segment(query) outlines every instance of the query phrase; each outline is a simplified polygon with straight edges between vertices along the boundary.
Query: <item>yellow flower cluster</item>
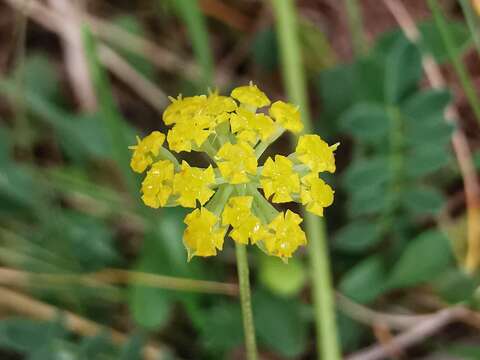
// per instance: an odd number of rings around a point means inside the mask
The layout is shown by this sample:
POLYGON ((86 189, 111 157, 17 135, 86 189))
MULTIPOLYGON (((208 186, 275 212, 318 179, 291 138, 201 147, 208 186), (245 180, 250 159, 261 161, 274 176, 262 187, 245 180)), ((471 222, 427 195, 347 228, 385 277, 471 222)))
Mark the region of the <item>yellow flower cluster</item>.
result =
POLYGON ((262 167, 257 164, 265 149, 287 130, 296 133, 302 132, 303 128, 298 107, 282 101, 272 102, 255 84, 234 88, 230 97, 222 96, 215 92, 201 96, 171 98, 171 103, 163 114, 163 121, 169 129, 166 136, 156 130, 129 148, 133 150, 130 168, 139 173, 147 172, 141 187, 142 199, 145 205, 154 208, 177 205, 195 209, 185 217, 186 228, 183 238, 189 259, 194 256, 213 256, 223 248, 224 238, 227 233, 235 241, 242 244, 255 244, 270 255, 288 259, 300 247, 307 243, 306 236, 300 225, 303 219, 293 211, 278 212, 268 200, 274 203, 297 202, 306 206, 306 210, 323 217, 324 209, 332 204, 334 195, 333 189, 318 176, 322 172, 335 172, 334 152, 339 144, 330 146, 317 135, 300 135, 295 152, 287 156, 277 155, 267 158, 262 167), (207 153, 211 164, 205 168, 190 166, 185 160, 180 164, 172 152, 193 151, 207 153), (164 145, 166 139, 168 150, 164 145))

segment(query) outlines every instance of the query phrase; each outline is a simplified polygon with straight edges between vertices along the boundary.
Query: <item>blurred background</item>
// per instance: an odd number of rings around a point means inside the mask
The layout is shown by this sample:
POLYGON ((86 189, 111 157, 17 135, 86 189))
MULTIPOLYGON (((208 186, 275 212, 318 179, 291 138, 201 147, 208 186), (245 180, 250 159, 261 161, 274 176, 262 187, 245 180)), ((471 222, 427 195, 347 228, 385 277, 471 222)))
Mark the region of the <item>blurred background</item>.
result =
MULTIPOLYGON (((233 87, 253 81, 273 99, 285 99, 275 17, 269 1, 185 0, 129 1, 1 0, 0 9, 0 359, 244 359, 243 337, 233 245, 228 239, 224 251, 214 258, 195 258, 188 264, 182 241, 184 211, 175 208, 152 211, 139 203, 139 177, 130 172, 127 146, 135 143, 135 135, 165 129, 160 117, 171 96, 205 93, 209 87, 227 95, 233 87)), ((480 262, 480 194, 477 176, 480 167, 479 24, 473 1, 364 0, 297 0, 298 32, 315 130, 330 143, 341 142, 337 153, 337 173, 327 179, 337 192, 335 202, 326 212, 329 247, 337 302, 337 317, 343 355, 351 359, 480 359, 480 319, 477 269, 480 262)), ((249 247, 255 323, 262 359, 312 359, 316 357, 311 292, 304 248, 287 264, 249 247)), ((273 151, 288 154, 294 145, 289 137, 281 137, 273 151)), ((195 154, 180 154, 190 160, 195 154)))

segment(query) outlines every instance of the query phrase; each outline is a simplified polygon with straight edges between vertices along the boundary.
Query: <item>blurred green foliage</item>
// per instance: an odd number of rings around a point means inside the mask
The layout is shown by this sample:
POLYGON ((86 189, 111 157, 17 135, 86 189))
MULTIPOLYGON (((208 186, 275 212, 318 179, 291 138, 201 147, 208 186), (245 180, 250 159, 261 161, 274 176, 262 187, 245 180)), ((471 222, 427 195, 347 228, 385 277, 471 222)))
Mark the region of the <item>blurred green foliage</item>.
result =
MULTIPOLYGON (((367 55, 348 64, 339 64, 323 32, 305 20, 300 27, 302 46, 311 82, 318 90, 313 94, 321 105, 317 131, 331 140, 343 139, 339 151, 347 163, 335 177, 337 198, 334 208, 327 211, 335 276, 338 290, 358 303, 371 304, 390 295, 428 284, 434 294, 447 303, 473 302, 477 281, 457 269, 449 237, 434 224, 446 201, 446 188, 458 179, 449 144, 453 128, 445 122, 444 110, 452 100, 448 89, 437 91, 422 89, 421 51, 431 51, 438 62, 447 61, 446 52, 432 22, 428 20, 419 25, 424 39, 420 49, 411 43, 398 31, 385 34, 367 55)), ((29 53, 21 70, 24 86, 18 87, 14 74, 0 79, 0 93, 13 107, 25 107, 34 137, 29 149, 20 148, 15 128, 2 121, 0 129, 0 261, 3 265, 38 273, 84 275, 110 267, 185 278, 230 282, 235 281, 230 245, 216 259, 195 259, 187 263, 182 238, 184 212, 174 209, 152 212, 137 202, 138 179, 129 171, 127 145, 135 143, 136 131, 122 114, 114 97, 114 86, 98 61, 95 37, 84 28, 85 47, 99 106, 98 113, 78 114, 65 94, 55 59, 47 53, 29 53), (35 146, 47 146, 47 155, 35 155, 35 146)), ((36 297, 107 325, 115 323, 120 315, 128 318, 131 337, 123 347, 113 345, 107 333, 79 339, 64 328, 62 318, 50 323, 13 318, 0 321, 0 347, 32 359, 137 359, 147 338, 156 336, 182 358, 209 359, 227 359, 243 341, 240 309, 237 300, 218 295, 182 292, 133 284, 106 289, 92 289, 79 284, 48 285, 32 287, 36 297), (121 303, 128 306, 128 316, 114 312, 121 303)), ((253 252, 253 304, 260 347, 280 358, 307 358, 312 345, 312 320, 306 266, 300 256, 287 264, 258 252, 253 252)), ((187 28, 196 57, 203 70, 202 83, 210 83, 214 71, 203 15, 196 6, 192 12, 183 0, 174 7, 187 28)), ((278 67, 278 51, 274 30, 269 27, 255 33, 250 50, 252 65, 273 78, 278 67)), ((344 351, 353 351, 363 345, 371 333, 364 326, 339 312, 338 321, 344 351)), ((155 68, 145 57, 119 49, 119 53, 139 72, 150 79, 156 79, 155 68)), ((452 22, 451 27, 460 52, 472 45, 464 23, 452 22)), ((147 36, 140 22, 129 15, 114 19, 116 24, 138 36, 147 36)), ((477 353, 465 345, 450 349, 454 354, 477 353)))

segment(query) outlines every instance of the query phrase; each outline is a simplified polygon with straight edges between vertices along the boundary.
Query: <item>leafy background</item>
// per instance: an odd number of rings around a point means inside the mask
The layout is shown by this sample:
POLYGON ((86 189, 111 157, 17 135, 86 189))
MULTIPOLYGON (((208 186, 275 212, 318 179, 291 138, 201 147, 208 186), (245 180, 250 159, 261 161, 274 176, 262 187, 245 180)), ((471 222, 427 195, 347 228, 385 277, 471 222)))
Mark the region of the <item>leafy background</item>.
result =
MULTIPOLYGON (((73 22, 80 51, 33 18, 20 15, 21 1, 0 2, 0 293, 0 357, 7 359, 137 359, 150 344, 161 359, 243 359, 241 315, 237 297, 219 293, 193 280, 182 291, 182 279, 213 281, 236 286, 234 252, 230 242, 216 258, 187 260, 181 240, 184 211, 177 209, 149 210, 138 202, 139 179, 129 171, 127 146, 135 142, 135 136, 162 127, 159 114, 166 104, 166 95, 203 93, 212 80, 224 92, 253 79, 274 98, 283 96, 275 26, 268 2, 199 1, 105 2, 83 2, 80 10, 108 24, 93 33, 73 22), (69 51, 87 70, 89 89, 96 106, 81 105, 79 84, 70 75, 69 51), (106 70, 101 55, 107 45, 134 74, 106 70), (100 330, 74 331, 69 314, 95 321, 100 330), (144 40, 169 53, 159 59, 148 46, 134 46, 144 40), (111 333, 112 327, 125 335, 121 342, 111 333), (46 304, 52 306, 47 315, 41 315, 46 304), (133 276, 138 272, 150 274, 149 278, 133 276), (123 36, 110 36, 120 29, 123 36)), ((317 132, 331 143, 339 141, 338 173, 327 179, 336 188, 336 202, 326 213, 335 286, 339 294, 338 319, 343 354, 351 354, 397 333, 361 316, 370 309, 395 314, 425 314, 456 305, 467 306, 476 316, 478 279, 461 270, 466 247, 465 209, 461 175, 449 144, 454 127, 445 120, 445 108, 453 103, 461 109, 462 122, 480 167, 480 132, 452 70, 445 46, 425 3, 404 1, 416 19, 423 41, 420 47, 409 42, 377 1, 360 1, 369 48, 363 55, 353 55, 344 4, 327 1, 298 1, 300 38, 317 132), (450 82, 447 88, 433 91, 426 85, 420 52, 431 52, 450 82)), ((255 324, 262 355, 268 359, 310 359, 314 357, 313 318, 305 253, 301 251, 288 265, 252 249, 251 256, 255 324)), ((404 358, 430 358, 480 359, 480 340, 474 326, 459 323, 443 329, 403 353, 404 358)), ((445 3, 457 53, 470 65, 479 64, 470 34, 458 6, 452 1, 445 3)), ((282 137, 275 150, 286 153, 292 144, 282 137)), ((61 2, 39 3, 54 13, 61 2)))

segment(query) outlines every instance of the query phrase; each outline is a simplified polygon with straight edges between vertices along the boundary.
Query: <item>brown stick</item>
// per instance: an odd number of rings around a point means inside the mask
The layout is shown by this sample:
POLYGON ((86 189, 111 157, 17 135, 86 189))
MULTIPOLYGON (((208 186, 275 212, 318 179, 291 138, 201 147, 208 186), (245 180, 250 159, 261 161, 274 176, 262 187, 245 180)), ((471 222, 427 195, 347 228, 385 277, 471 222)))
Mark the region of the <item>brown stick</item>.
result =
POLYGON ((231 296, 238 296, 238 285, 236 284, 175 277, 120 269, 106 269, 95 273, 83 274, 43 274, 34 273, 8 268, 0 267, 0 285, 15 286, 35 286, 38 284, 53 285, 78 283, 85 286, 96 287, 104 287, 109 285, 122 284, 133 284, 179 291, 198 292, 231 296))
MULTIPOLYGON (((24 315, 32 318, 44 321, 53 321, 60 313, 64 316, 66 328, 73 332, 83 336, 93 336, 102 332, 108 331, 111 335, 112 341, 117 344, 124 344, 128 339, 126 335, 113 329, 100 325, 92 321, 79 316, 69 311, 63 310, 49 304, 44 303, 22 294, 0 286, 0 307, 5 308, 18 314, 24 315)), ((160 358, 161 352, 157 345, 149 344, 144 347, 143 354, 145 359, 152 360, 160 358)))
MULTIPOLYGON (((466 197, 467 211, 468 241, 468 250, 465 262, 466 271, 473 272, 480 264, 480 186, 473 161, 467 138, 459 126, 459 115, 457 109, 451 104, 446 111, 446 115, 447 121, 455 125, 455 129, 452 135, 452 146, 459 165, 463 180, 466 197)), ((412 18, 404 6, 401 1, 391 0, 384 0, 385 4, 397 21, 405 34, 412 42, 418 42, 420 34, 412 18)), ((441 73, 438 65, 430 55, 424 55, 422 59, 423 66, 428 79, 432 87, 436 89, 445 87, 445 81, 441 73)))
POLYGON ((422 322, 401 334, 395 337, 388 344, 379 344, 371 346, 346 358, 346 360, 377 360, 386 358, 393 352, 410 347, 423 341, 427 338, 433 335, 447 325, 456 320, 468 317, 470 313, 467 309, 460 307, 452 307, 438 312, 435 315, 431 315, 429 319, 422 322))

